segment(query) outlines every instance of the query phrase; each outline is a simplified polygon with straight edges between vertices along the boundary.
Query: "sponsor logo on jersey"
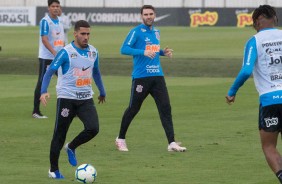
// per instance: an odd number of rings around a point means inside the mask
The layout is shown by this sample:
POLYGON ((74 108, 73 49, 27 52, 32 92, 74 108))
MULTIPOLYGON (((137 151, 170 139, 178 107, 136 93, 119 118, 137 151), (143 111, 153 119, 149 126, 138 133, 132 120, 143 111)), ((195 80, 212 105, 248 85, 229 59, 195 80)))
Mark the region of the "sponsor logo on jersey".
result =
POLYGON ((198 13, 200 12, 192 13, 190 16, 191 21, 190 26, 192 27, 196 27, 204 25, 207 25, 212 26, 216 24, 218 20, 218 14, 217 12, 213 12, 207 11, 204 13, 198 13))
POLYGON ((276 117, 272 117, 274 118, 264 118, 265 123, 266 127, 270 128, 268 127, 273 126, 274 126, 278 124, 278 118, 276 117))
POLYGON ((91 78, 78 78, 76 81, 76 87, 82 87, 91 85, 91 78))
POLYGON ((278 58, 270 57, 270 61, 269 65, 277 64, 281 64, 282 62, 282 56, 281 56, 278 58))
POLYGON ((146 45, 145 50, 149 51, 158 52, 160 51, 160 45, 152 44, 154 45, 146 45))
POLYGON ((274 74, 276 75, 271 75, 270 77, 271 81, 282 79, 282 74, 274 74))
POLYGON ((159 73, 160 71, 159 67, 160 69, 160 66, 158 65, 147 65, 146 68, 147 73, 159 73))
POLYGON ((72 58, 70 59, 74 59, 77 58, 77 54, 76 53, 72 53, 70 57, 72 58))
POLYGON ((85 92, 76 92, 77 99, 83 99, 91 97, 91 92, 89 91, 85 92))
POLYGON ((276 53, 276 54, 281 53, 282 53, 282 49, 280 48, 275 49, 271 48, 268 48, 265 50, 266 54, 267 54, 271 56, 276 53))
POLYGON ((160 40, 160 35, 158 31, 155 31, 155 33, 157 40, 160 40))
POLYGON ((150 40, 147 36, 145 39, 145 42, 149 42, 150 40))
POLYGON ((92 66, 89 66, 85 68, 83 67, 82 66, 82 71, 85 71, 91 67, 92 66))
POLYGON ((54 43, 55 48, 56 47, 60 46, 64 46, 64 41, 62 40, 55 40, 54 43))

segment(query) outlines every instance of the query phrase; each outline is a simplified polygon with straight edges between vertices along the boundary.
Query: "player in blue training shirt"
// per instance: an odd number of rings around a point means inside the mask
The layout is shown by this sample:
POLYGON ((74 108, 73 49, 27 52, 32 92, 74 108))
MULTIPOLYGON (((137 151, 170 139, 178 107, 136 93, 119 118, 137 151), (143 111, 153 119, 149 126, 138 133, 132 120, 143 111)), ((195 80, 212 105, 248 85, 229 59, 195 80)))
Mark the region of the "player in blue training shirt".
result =
POLYGON ((160 49, 160 31, 156 29, 153 25, 154 20, 156 15, 154 7, 150 5, 144 5, 141 9, 141 16, 143 23, 131 30, 124 42, 121 48, 121 53, 127 55, 133 56, 132 86, 130 102, 128 107, 125 111, 122 120, 119 135, 116 139, 115 143, 119 151, 128 151, 125 139, 126 133, 130 124, 135 116, 139 111, 142 104, 146 97, 150 94, 154 99, 158 109, 161 121, 167 137, 168 143, 168 151, 184 152, 187 148, 179 146, 179 144, 175 142, 174 131, 172 119, 170 101, 161 65, 159 56, 165 56, 172 57, 172 49, 166 48, 164 50, 160 49))
POLYGON ((99 61, 98 52, 94 46, 88 44, 90 32, 90 27, 89 23, 81 19, 80 21, 76 22, 74 28, 74 34, 75 40, 66 46, 58 53, 44 76, 41 91, 40 101, 46 106, 47 100, 50 96, 47 89, 53 74, 58 70, 58 79, 56 88, 57 92, 57 107, 55 127, 50 149, 50 161, 51 167, 49 171, 49 177, 57 179, 61 179, 64 178, 59 169, 58 164, 60 152, 64 144, 68 129, 74 117, 76 116, 84 123, 84 130, 69 143, 65 144, 65 149, 68 155, 69 162, 72 166, 76 166, 77 162, 75 153, 75 149, 79 146, 89 141, 97 135, 99 131, 99 124, 97 112, 92 98, 93 92, 91 84, 92 78, 94 79, 95 83, 99 90, 98 103, 104 103, 106 94, 104 88, 99 68, 99 61))
POLYGON ((274 28, 277 24, 278 21, 275 9, 268 5, 262 5, 254 10, 252 17, 253 21, 253 25, 257 33, 246 43, 243 64, 242 68, 233 84, 228 92, 226 99, 227 103, 230 104, 235 101, 236 94, 239 89, 250 76, 253 73, 254 80, 256 88, 259 94, 260 103, 259 114, 259 121, 258 123, 262 147, 264 154, 268 164, 279 180, 282 184, 282 161, 281 156, 276 147, 278 136, 282 129, 282 53, 282 31, 274 28))
POLYGON ((48 67, 54 58, 58 51, 60 51, 64 46, 64 33, 63 26, 60 22, 58 16, 60 8, 60 2, 57 0, 48 0, 48 8, 49 14, 42 18, 40 22, 40 27, 39 50, 39 74, 37 84, 34 93, 34 106, 32 114, 33 118, 46 118, 48 117, 41 114, 40 107, 40 93, 42 81, 44 75, 48 67))

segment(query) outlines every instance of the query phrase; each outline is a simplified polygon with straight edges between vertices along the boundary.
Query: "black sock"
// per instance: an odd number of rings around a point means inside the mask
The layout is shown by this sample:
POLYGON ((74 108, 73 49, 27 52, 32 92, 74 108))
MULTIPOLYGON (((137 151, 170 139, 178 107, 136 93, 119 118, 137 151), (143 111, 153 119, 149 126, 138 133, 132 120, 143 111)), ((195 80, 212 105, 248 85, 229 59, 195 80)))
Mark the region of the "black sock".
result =
POLYGON ((282 184, 282 170, 279 170, 276 174, 276 175, 280 182, 282 184))

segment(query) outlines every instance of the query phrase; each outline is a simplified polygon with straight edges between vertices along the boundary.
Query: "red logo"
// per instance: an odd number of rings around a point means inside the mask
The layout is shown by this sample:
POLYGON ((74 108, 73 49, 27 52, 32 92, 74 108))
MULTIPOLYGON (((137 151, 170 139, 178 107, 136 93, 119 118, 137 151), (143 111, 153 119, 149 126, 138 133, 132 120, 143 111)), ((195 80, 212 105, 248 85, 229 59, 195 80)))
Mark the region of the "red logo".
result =
POLYGON ((238 14, 237 17, 237 27, 242 27, 251 26, 253 24, 252 17, 252 13, 240 13, 242 14, 238 14))
POLYGON ((216 24, 218 20, 218 13, 216 12, 211 12, 207 11, 204 13, 194 13, 190 15, 191 22, 190 25, 192 27, 197 27, 201 25, 207 25, 212 26, 216 24))

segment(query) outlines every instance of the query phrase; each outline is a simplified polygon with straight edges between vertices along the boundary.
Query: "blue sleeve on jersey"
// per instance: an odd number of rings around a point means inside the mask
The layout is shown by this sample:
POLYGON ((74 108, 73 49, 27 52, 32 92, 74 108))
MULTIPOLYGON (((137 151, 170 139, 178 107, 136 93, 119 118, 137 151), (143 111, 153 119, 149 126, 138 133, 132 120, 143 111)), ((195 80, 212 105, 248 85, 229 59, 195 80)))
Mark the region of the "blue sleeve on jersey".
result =
POLYGON ((165 50, 160 49, 160 54, 159 52, 160 56, 165 56, 164 51, 165 50))
POLYGON ((61 49, 56 56, 50 65, 50 69, 51 68, 54 70, 58 70, 58 69, 61 65, 62 69, 62 74, 64 74, 68 71, 69 67, 69 59, 67 51, 65 49, 61 49))
POLYGON ((57 54, 55 58, 50 65, 48 69, 44 75, 42 83, 41 92, 41 94, 46 93, 52 76, 58 69, 60 66, 62 69, 62 73, 64 74, 68 71, 69 67, 69 60, 68 55, 65 49, 61 49, 63 50, 60 50, 58 54, 57 54))
POLYGON ((41 19, 43 20, 40 22, 40 36, 44 36, 48 35, 49 31, 49 27, 48 23, 45 19, 41 19))
POLYGON ((98 54, 96 60, 97 61, 95 61, 93 69, 93 78, 97 87, 98 87, 100 93, 100 97, 101 96, 105 97, 106 95, 106 94, 102 80, 102 79, 99 68, 99 59, 98 54))
POLYGON ((47 89, 51 80, 52 76, 56 71, 57 70, 54 70, 49 67, 49 68, 44 75, 41 88, 41 94, 46 93, 47 93, 47 89))
POLYGON ((140 49, 138 49, 134 48, 135 43, 136 43, 138 34, 136 30, 134 29, 132 30, 131 30, 129 34, 127 36, 120 50, 121 54, 128 55, 144 55, 144 50, 140 49))
POLYGON ((243 65, 240 71, 233 84, 228 92, 228 96, 235 96, 238 90, 251 75, 255 64, 257 60, 257 52, 256 41, 255 37, 252 37, 246 44, 245 48, 244 55, 243 65))

